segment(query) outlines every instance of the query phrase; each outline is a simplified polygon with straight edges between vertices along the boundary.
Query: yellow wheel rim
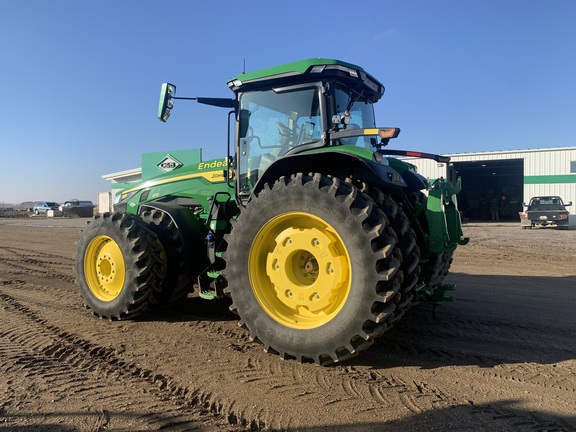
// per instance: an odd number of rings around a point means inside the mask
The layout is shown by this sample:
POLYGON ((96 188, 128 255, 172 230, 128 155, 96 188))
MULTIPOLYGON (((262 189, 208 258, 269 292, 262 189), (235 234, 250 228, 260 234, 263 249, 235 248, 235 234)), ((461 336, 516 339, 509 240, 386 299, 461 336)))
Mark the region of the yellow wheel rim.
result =
POLYGON ((290 212, 279 216, 267 222, 261 229, 253 242, 249 252, 249 275, 253 291, 260 305, 271 318, 286 326, 297 329, 310 329, 322 326, 335 317, 343 307, 350 292, 351 280, 351 267, 349 255, 343 241, 334 228, 322 219, 308 213, 290 212))
POLYGON ((107 302, 111 301, 118 297, 124 285, 125 277, 125 262, 124 257, 118 245, 114 240, 107 236, 96 236, 89 244, 84 257, 84 271, 87 284, 90 290, 96 298, 102 301, 107 302))

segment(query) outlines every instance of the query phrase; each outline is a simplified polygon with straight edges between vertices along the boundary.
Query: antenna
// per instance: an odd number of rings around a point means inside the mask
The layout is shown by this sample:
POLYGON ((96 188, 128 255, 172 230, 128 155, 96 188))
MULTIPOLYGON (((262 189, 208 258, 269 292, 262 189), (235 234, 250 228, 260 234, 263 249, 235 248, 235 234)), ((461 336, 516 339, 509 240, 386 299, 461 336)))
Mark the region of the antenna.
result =
POLYGON ((247 60, 243 59, 243 72, 241 73, 245 74, 246 72, 246 61, 247 60))

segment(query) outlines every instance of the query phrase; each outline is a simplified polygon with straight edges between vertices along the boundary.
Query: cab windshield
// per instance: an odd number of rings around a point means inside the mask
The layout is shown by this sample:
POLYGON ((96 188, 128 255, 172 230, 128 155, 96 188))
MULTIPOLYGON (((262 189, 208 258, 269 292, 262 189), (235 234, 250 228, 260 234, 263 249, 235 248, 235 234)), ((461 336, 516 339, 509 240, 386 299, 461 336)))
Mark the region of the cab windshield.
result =
POLYGON ((297 88, 275 89, 245 93, 240 98, 240 109, 248 123, 243 135, 239 139, 238 165, 239 177, 239 194, 249 193, 256 182, 266 168, 275 160, 283 156, 291 149, 304 144, 309 144, 321 139, 323 127, 320 106, 320 90, 317 86, 303 88, 299 85, 297 88))
MULTIPOLYGON (((335 93, 336 111, 339 116, 344 116, 347 109, 350 116, 350 122, 346 127, 341 129, 342 130, 369 128, 375 128, 376 126, 373 105, 367 101, 365 97, 358 93, 343 85, 335 83, 335 93)), ((342 145, 349 145, 363 147, 372 151, 376 150, 371 143, 370 136, 357 137, 344 139, 340 140, 342 145)))

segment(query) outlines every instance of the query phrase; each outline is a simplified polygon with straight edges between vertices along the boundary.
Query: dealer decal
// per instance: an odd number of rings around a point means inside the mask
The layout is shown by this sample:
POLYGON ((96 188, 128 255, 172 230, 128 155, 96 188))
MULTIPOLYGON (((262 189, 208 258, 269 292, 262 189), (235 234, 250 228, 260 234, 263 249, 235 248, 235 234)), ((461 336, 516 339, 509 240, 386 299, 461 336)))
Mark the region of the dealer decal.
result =
POLYGON ((165 158, 160 162, 156 166, 161 170, 165 172, 169 172, 179 168, 183 166, 183 164, 179 161, 169 154, 167 154, 165 158))

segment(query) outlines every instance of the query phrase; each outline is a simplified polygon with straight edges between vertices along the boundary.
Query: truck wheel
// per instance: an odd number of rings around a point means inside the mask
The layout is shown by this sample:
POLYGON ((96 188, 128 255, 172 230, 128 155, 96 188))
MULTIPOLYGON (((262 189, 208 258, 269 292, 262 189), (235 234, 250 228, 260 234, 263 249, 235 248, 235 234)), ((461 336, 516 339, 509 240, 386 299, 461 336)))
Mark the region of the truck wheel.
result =
POLYGON ((96 216, 83 232, 76 244, 75 263, 76 282, 86 305, 96 316, 109 319, 123 319, 137 317, 155 307, 160 293, 161 270, 162 262, 156 236, 139 217, 124 213, 106 213, 100 216, 96 216))
POLYGON ((401 287, 397 305, 397 310, 394 320, 397 321, 411 305, 414 295, 414 290, 420 277, 421 272, 420 261, 420 249, 417 243, 416 233, 411 226, 408 218, 402 208, 398 205, 394 199, 377 188, 371 187, 369 190, 369 194, 384 213, 388 217, 390 225, 394 230, 398 238, 397 246, 398 258, 401 263, 400 270, 402 270, 401 287))
POLYGON ((187 256, 184 250, 184 243, 180 232, 173 220, 166 212, 156 209, 144 211, 141 216, 151 230, 156 234, 161 247, 161 256, 163 263, 161 272, 162 278, 161 287, 161 291, 158 296, 158 303, 162 305, 169 301, 174 302, 183 298, 191 291, 192 280, 190 274, 189 264, 187 260, 187 256))
POLYGON ((326 364, 342 361, 367 348, 394 320, 399 298, 401 274, 396 246, 397 236, 387 219, 369 197, 352 184, 318 174, 310 175, 297 174, 288 179, 283 177, 254 196, 232 225, 225 257, 227 264, 225 275, 229 283, 225 291, 232 299, 231 309, 240 316, 240 323, 247 326, 252 336, 263 343, 266 351, 276 351, 281 357, 326 364))

